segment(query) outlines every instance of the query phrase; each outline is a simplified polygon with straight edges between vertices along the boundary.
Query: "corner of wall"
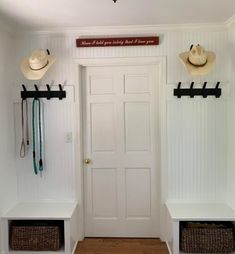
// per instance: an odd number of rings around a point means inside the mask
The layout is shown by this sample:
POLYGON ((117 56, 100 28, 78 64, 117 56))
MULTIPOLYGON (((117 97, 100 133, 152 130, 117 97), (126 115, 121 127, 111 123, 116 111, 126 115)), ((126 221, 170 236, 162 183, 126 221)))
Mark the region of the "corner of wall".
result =
POLYGON ((228 103, 228 143, 227 170, 227 202, 234 210, 235 208, 235 202, 234 198, 235 192, 235 184, 234 186, 235 178, 235 124, 235 76, 233 76, 233 71, 232 71, 235 67, 235 16, 233 16, 229 21, 229 47, 228 49, 230 53, 229 55, 230 69, 230 78, 229 76, 230 84, 230 91, 228 103))
MULTIPOLYGON (((11 100, 11 79, 12 75, 10 72, 11 61, 12 61, 11 54, 13 46, 13 41, 9 33, 0 27, 0 116, 1 120, 0 131, 0 159, 1 163, 0 172, 0 216, 10 208, 17 202, 17 183, 16 170, 13 163, 14 159, 13 130, 12 105, 11 100)), ((1 244, 0 242, 0 254, 1 252, 1 244)), ((0 231, 0 237, 1 235, 1 229, 0 231)), ((6 232, 2 232, 3 234, 6 232)))

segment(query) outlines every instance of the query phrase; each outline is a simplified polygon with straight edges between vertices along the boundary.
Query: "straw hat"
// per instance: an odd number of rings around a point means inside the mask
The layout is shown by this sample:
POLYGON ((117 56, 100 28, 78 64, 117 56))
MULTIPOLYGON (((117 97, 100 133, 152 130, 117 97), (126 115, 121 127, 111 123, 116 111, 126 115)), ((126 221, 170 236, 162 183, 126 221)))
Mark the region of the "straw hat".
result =
POLYGON ((43 50, 42 49, 38 49, 34 51, 29 58, 26 58, 22 60, 21 65, 21 70, 23 74, 27 79, 32 80, 38 80, 42 78, 55 61, 56 59, 55 57, 48 54, 43 50))
POLYGON ((181 61, 187 70, 191 75, 204 75, 208 74, 211 71, 216 59, 216 57, 215 53, 208 51, 205 50, 202 46, 198 44, 199 45, 192 45, 190 49, 190 51, 184 52, 179 55, 181 61))

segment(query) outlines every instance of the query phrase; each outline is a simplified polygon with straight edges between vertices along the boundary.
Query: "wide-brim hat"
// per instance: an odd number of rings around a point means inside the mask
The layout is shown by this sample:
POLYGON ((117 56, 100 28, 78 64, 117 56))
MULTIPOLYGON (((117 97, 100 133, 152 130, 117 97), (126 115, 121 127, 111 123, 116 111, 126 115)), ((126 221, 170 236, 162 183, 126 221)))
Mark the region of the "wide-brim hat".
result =
POLYGON ((50 68, 54 63, 56 60, 56 58, 48 53, 41 49, 37 49, 32 53, 30 57, 23 59, 21 63, 21 70, 23 74, 25 77, 26 78, 30 80, 40 80, 50 68))
POLYGON ((216 58, 215 52, 207 51, 200 45, 192 45, 189 51, 181 53, 179 56, 183 64, 188 72, 192 75, 207 75, 212 69, 214 65, 216 58))

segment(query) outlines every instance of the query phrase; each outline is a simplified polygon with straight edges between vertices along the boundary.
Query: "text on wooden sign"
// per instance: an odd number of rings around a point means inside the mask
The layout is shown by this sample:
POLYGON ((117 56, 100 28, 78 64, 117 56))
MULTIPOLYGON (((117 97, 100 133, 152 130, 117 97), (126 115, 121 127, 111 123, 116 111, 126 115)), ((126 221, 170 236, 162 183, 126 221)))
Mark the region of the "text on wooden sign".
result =
POLYGON ((146 46, 159 45, 159 37, 157 36, 153 36, 151 37, 135 37, 115 38, 82 38, 76 39, 76 46, 79 47, 103 47, 122 46, 146 46))

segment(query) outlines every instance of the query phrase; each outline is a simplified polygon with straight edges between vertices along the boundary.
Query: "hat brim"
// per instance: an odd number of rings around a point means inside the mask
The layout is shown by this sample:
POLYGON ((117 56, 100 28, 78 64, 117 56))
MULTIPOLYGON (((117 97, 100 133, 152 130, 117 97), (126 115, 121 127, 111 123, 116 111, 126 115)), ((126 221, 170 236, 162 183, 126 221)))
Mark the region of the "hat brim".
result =
POLYGON ((195 66, 191 64, 188 60, 189 54, 189 52, 184 52, 179 55, 180 58, 187 71, 192 75, 207 75, 212 69, 216 59, 216 57, 215 53, 208 51, 207 52, 207 63, 203 66, 195 66))
POLYGON ((48 62, 48 64, 43 68, 39 70, 32 70, 30 67, 29 63, 28 58, 23 59, 21 63, 21 70, 23 74, 25 77, 26 78, 30 80, 40 80, 50 68, 54 63, 56 60, 57 59, 53 56, 49 55, 47 56, 48 62))

